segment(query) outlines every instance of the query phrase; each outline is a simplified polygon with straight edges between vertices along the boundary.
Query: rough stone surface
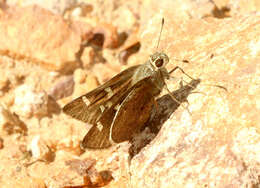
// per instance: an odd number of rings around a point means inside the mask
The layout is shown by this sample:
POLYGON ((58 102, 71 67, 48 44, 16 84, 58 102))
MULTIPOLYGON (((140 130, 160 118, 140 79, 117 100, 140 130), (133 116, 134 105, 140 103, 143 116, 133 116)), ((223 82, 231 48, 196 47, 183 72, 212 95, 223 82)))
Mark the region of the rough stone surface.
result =
POLYGON ((157 0, 153 0, 149 1, 145 1, 147 2, 141 7, 141 26, 146 24, 147 20, 151 19, 156 11, 158 16, 158 14, 163 14, 165 14, 163 13, 169 14, 173 17, 175 21, 179 21, 188 20, 192 18, 202 18, 208 16, 212 16, 212 12, 214 8, 214 4, 212 1, 208 0, 192 1, 194 0, 185 0, 165 1, 161 1, 159 4, 157 0))
MULTIPOLYGON (((134 187, 244 187, 250 187, 259 186, 260 165, 259 159, 260 138, 259 98, 260 94, 259 79, 259 71, 260 45, 259 41, 260 29, 260 15, 256 13, 224 20, 208 19, 201 20, 195 19, 180 24, 175 22, 171 15, 163 15, 167 19, 161 39, 159 49, 167 53, 170 58, 187 59, 191 62, 182 68, 191 76, 202 80, 196 89, 202 94, 192 94, 188 97, 190 114, 184 109, 180 107, 163 126, 156 138, 143 150, 133 158, 131 165, 132 182, 134 187), (204 85, 206 84, 217 84, 225 87, 227 92, 217 87, 204 85), (172 28, 181 28, 177 30, 172 28)), ((155 16, 151 24, 147 25, 143 37, 144 44, 142 49, 143 53, 149 53, 156 44, 149 43, 151 36, 156 35, 159 31, 160 18, 155 16)), ((171 60, 168 66, 173 67, 182 63, 171 60)), ((180 76, 178 72, 173 74, 174 78, 180 76)), ((190 82, 183 74, 184 81, 190 82)), ((169 82, 169 87, 176 84, 169 82)))
MULTIPOLYGON (((121 0, 107 1, 83 1, 89 5, 84 11, 83 6, 70 5, 63 16, 59 14, 55 15, 44 9, 34 6, 20 8, 22 4, 30 1, 15 1, 10 8, 11 0, 7 0, 8 6, 2 0, 0 5, 0 54, 0 187, 38 187, 57 188, 80 185, 87 187, 93 186, 116 187, 179 187, 183 188, 198 187, 259 187, 260 167, 260 126, 259 112, 260 107, 259 70, 260 50, 259 35, 259 17, 256 0, 246 4, 242 0, 232 4, 233 1, 160 1, 125 1, 121 0), (91 127, 62 113, 61 108, 67 103, 103 83, 127 67, 145 62, 155 50, 167 53, 170 61, 166 68, 170 70, 177 65, 183 68, 186 73, 195 78, 200 78, 200 82, 196 80, 192 81, 180 71, 176 70, 167 84, 172 93, 182 105, 178 104, 164 91, 157 101, 157 107, 152 110, 150 119, 144 131, 133 140, 133 146, 127 142, 122 143, 108 149, 81 151, 80 142, 91 127), (119 55, 122 50, 127 51, 136 44, 140 44, 140 49, 135 53, 129 53, 122 63, 119 59, 119 55), (156 48, 163 16, 165 21, 158 49, 156 48), (103 179, 104 171, 112 175, 113 179, 103 179)), ((55 10, 62 10, 63 3, 52 2, 55 10)))
POLYGON ((0 128, 3 134, 4 134, 4 132, 8 134, 18 133, 22 133, 23 134, 27 132, 27 128, 23 121, 21 121, 17 115, 13 113, 12 113, 5 107, 1 105, 0 106, 0 128))
POLYGON ((95 52, 93 48, 89 47, 85 47, 83 52, 81 58, 82 63, 84 68, 87 69, 93 65, 94 63, 95 52))
POLYGON ((38 0, 37 1, 31 0, 25 0, 21 1, 13 0, 7 0, 6 3, 11 6, 15 5, 19 4, 18 5, 23 7, 31 5, 37 5, 41 7, 51 11, 56 14, 64 14, 65 11, 70 7, 71 7, 76 4, 77 1, 75 0, 42 0, 44 1, 38 0))
POLYGON ((220 11, 221 10, 228 10, 230 13, 230 15, 244 14, 252 12, 255 12, 260 10, 260 2, 257 0, 253 0, 249 1, 245 0, 214 0, 214 2, 220 11))
POLYGON ((74 99, 75 98, 82 95, 91 90, 96 88, 98 85, 98 83, 96 77, 90 74, 89 75, 82 69, 76 69, 74 72, 74 77, 73 77, 75 84, 74 91, 72 95, 74 99))
POLYGON ((56 100, 69 96, 73 93, 74 83, 73 78, 72 76, 68 76, 64 78, 63 78, 52 87, 48 93, 51 97, 56 100))
MULTIPOLYGON (((0 17, 0 54, 23 59, 28 59, 45 67, 51 70, 69 70, 77 66, 76 60, 77 60, 76 54, 80 50, 81 38, 81 33, 76 33, 79 31, 73 28, 63 19, 59 16, 55 15, 44 9, 34 6, 31 6, 23 8, 13 7, 6 10, 0 17)), ((91 36, 91 28, 89 27, 85 34, 84 36, 91 36)))
POLYGON ((34 136, 30 143, 28 147, 28 150, 31 151, 32 155, 33 158, 37 160, 42 160, 48 162, 52 162, 54 159, 54 154, 51 150, 49 146, 41 139, 40 135, 35 135, 37 136, 34 136))
POLYGON ((41 92, 36 92, 31 86, 27 85, 20 85, 22 86, 16 88, 15 93, 14 109, 13 110, 20 116, 29 118, 30 117, 34 115, 35 116, 44 116, 48 114, 48 98, 47 93, 43 91, 41 92))

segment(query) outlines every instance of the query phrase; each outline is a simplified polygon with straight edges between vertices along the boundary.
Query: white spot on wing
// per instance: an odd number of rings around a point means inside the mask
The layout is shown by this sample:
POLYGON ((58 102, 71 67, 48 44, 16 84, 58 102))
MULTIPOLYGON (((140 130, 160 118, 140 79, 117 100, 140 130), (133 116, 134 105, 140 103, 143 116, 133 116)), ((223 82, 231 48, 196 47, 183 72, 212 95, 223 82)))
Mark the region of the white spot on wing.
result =
POLYGON ((105 111, 105 107, 102 105, 100 105, 100 109, 102 113, 105 111))
POLYGON ((114 108, 115 110, 119 110, 120 106, 118 103, 114 108))
POLYGON ((107 101, 106 107, 110 108, 110 106, 111 108, 113 104, 110 100, 108 103, 107 101))
POLYGON ((108 94, 108 96, 109 98, 113 96, 114 94, 111 88, 110 87, 106 87, 108 88, 105 88, 105 90, 108 94))
POLYGON ((82 98, 83 102, 87 105, 86 106, 90 105, 90 101, 88 100, 86 96, 83 96, 82 98))
POLYGON ((97 122, 97 127, 100 132, 102 131, 103 127, 103 125, 99 122, 97 122))

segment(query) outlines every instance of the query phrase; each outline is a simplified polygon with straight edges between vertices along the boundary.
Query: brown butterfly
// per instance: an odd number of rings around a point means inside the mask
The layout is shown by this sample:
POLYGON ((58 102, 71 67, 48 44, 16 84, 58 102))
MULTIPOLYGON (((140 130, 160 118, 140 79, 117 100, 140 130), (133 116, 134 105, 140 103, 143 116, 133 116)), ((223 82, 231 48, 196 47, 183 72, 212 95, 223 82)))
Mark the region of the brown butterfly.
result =
POLYGON ((156 98, 166 86, 165 79, 168 79, 170 74, 177 69, 183 70, 176 66, 172 71, 168 72, 165 66, 169 61, 168 56, 162 52, 157 52, 150 56, 149 60, 144 64, 133 66, 123 71, 102 85, 82 96, 76 99, 64 106, 63 111, 74 118, 93 125, 82 141, 82 148, 93 148, 97 149, 106 148, 114 144, 129 140, 132 138, 135 133, 138 133, 150 116, 156 98))

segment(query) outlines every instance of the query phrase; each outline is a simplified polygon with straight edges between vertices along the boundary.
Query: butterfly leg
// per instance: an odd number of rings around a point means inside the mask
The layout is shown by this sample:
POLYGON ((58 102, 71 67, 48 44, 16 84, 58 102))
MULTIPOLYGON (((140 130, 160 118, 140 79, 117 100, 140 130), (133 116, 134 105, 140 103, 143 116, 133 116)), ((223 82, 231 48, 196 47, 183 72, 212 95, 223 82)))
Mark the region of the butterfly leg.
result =
POLYGON ((169 94, 172 99, 181 106, 188 111, 188 112, 191 116, 191 113, 189 109, 187 109, 189 108, 185 106, 179 101, 174 97, 168 88, 166 84, 165 87, 169 94))
POLYGON ((197 80, 195 79, 186 73, 181 67, 177 66, 175 67, 170 71, 169 70, 169 74, 170 74, 176 70, 178 69, 184 74, 188 77, 193 80, 197 80))
MULTIPOLYGON (((196 88, 182 78, 183 77, 179 78, 173 77, 172 76, 168 78, 171 80, 180 80, 179 85, 180 83, 180 88, 184 87, 184 84, 182 83, 186 83, 185 84, 193 89, 197 89, 196 88)), ((203 92, 196 91, 191 93, 200 93, 204 95, 208 95, 207 94, 203 92)))
MULTIPOLYGON (((173 73, 174 71, 178 69, 184 74, 188 77, 193 80, 197 80, 196 79, 187 74, 181 67, 178 66, 174 67, 170 72, 169 70, 169 74, 173 73)), ((227 91, 227 88, 223 86, 220 85, 204 84, 205 85, 217 87, 226 91, 227 91)), ((195 88, 193 86, 189 85, 189 83, 182 79, 183 83, 184 82, 189 86, 193 88, 195 88)), ((175 76, 174 78, 176 79, 175 76)))
MULTIPOLYGON (((174 67, 169 73, 170 74, 173 72, 178 69, 184 74, 188 77, 193 80, 197 80, 195 79, 186 73, 185 72, 183 69, 178 66, 174 67)), ((187 85, 193 89, 194 89, 196 88, 191 85, 181 77, 182 78, 170 77, 172 80, 172 78, 175 79, 180 79, 181 80, 180 83, 180 87, 183 87, 183 82, 187 85)), ((202 92, 198 92, 196 93, 201 93, 206 95, 206 94, 202 92)))

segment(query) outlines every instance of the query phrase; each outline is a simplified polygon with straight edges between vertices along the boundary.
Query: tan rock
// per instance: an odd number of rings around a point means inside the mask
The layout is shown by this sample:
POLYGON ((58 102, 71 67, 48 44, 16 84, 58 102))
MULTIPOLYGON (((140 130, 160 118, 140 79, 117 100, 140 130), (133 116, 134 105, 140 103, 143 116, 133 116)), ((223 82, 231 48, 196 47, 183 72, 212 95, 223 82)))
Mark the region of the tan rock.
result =
MULTIPOLYGON (((140 15, 141 19, 141 27, 146 25, 147 22, 155 15, 159 16, 163 16, 165 14, 169 14, 176 21, 181 21, 188 20, 192 18, 202 18, 206 16, 212 15, 212 11, 214 10, 214 3, 208 0, 192 1, 194 0, 184 0, 166 1, 162 1, 159 3, 155 0, 151 0, 143 3, 141 7, 140 15)), ((164 18, 167 19, 167 17, 164 18)))
POLYGON ((46 184, 45 184, 43 179, 30 177, 25 177, 27 178, 23 178, 18 180, 14 182, 10 182, 9 185, 5 185, 8 187, 25 188, 23 187, 34 188, 47 188, 46 184))
MULTIPOLYGON (((260 50, 259 46, 260 24, 260 17, 258 13, 219 20, 215 19, 195 19, 179 23, 169 14, 164 15, 165 23, 158 51, 167 52, 171 62, 166 66, 169 70, 176 65, 181 66, 185 72, 193 77, 201 79, 201 83, 192 89, 203 93, 199 94, 188 94, 185 98, 185 90, 178 90, 173 93, 179 101, 183 101, 187 98, 191 115, 185 108, 180 106, 169 97, 163 96, 157 100, 159 106, 153 120, 148 125, 157 127, 160 131, 156 138, 131 160, 132 187, 139 187, 252 187, 260 185, 259 178, 260 171, 259 160, 260 126, 259 107, 258 103, 260 94, 259 81, 259 66, 260 50), (183 64, 182 62, 174 61, 174 59, 188 59, 190 63, 183 64), (226 87, 227 91, 211 86, 215 84, 226 87)), ((142 52, 147 57, 153 50, 157 40, 151 42, 151 38, 157 38, 159 33, 161 20, 160 16, 155 16, 144 29, 142 52)), ((186 82, 190 82, 188 78, 180 72, 176 71, 171 75, 177 78, 183 77, 186 82)), ((168 85, 170 89, 178 86, 177 82, 168 81, 168 85)))
POLYGON ((76 69, 74 72, 74 81, 76 84, 80 84, 84 83, 87 76, 86 70, 85 72, 83 69, 76 69))
POLYGON ((93 74, 89 73, 89 74, 85 71, 81 69, 76 69, 78 70, 75 70, 74 74, 75 88, 74 86, 73 98, 76 97, 78 97, 90 91, 98 86, 98 83, 96 78, 93 74))
POLYGON ((252 12, 259 11, 260 9, 260 4, 258 0, 249 0, 251 1, 243 0, 214 0, 215 3, 220 10, 226 8, 228 8, 232 16, 238 14, 244 14, 252 12))
POLYGON ((93 11, 93 6, 90 4, 88 4, 84 2, 76 2, 74 1, 75 4, 72 6, 71 6, 65 10, 63 15, 64 15, 65 18, 69 18, 78 19, 81 17, 83 17, 87 15, 93 11))
POLYGON ((30 140, 34 140, 33 139, 35 135, 40 135, 41 139, 45 142, 44 143, 50 147, 52 151, 56 151, 59 150, 64 151, 64 150, 74 154, 74 155, 78 155, 82 153, 80 149, 80 142, 84 136, 87 131, 89 126, 88 126, 84 123, 71 118, 62 113, 61 112, 59 116, 54 116, 52 119, 45 117, 40 120, 41 128, 37 127, 33 128, 30 130, 33 134, 30 135, 30 140))
POLYGON ((77 67, 76 54, 79 51, 81 42, 81 36, 90 37, 91 36, 91 30, 89 26, 85 29, 77 29, 74 26, 72 27, 64 20, 60 16, 52 14, 51 12, 36 6, 31 6, 23 8, 13 7, 6 10, 4 14, 0 18, 0 53, 3 55, 7 55, 16 58, 27 59, 35 63, 37 63, 51 70, 62 70, 67 71, 77 67), (85 33, 77 33, 84 30, 85 33))
POLYGON ((75 1, 71 0, 42 0, 44 1, 38 0, 37 1, 31 0, 25 0, 21 1, 17 0, 8 0, 7 3, 7 4, 12 6, 17 5, 24 7, 27 6, 32 5, 36 5, 43 8, 53 12, 53 13, 62 15, 66 9, 67 9, 75 4, 75 1))
POLYGON ((107 23, 99 23, 95 28, 93 31, 93 33, 98 34, 102 34, 104 37, 103 47, 106 48, 114 48, 118 47, 118 45, 119 41, 116 27, 111 24, 107 23))
POLYGON ((140 0, 124 1, 121 0, 117 1, 95 1, 87 0, 83 2, 85 2, 90 4, 93 6, 93 10, 90 15, 89 18, 90 22, 92 19, 92 22, 97 23, 97 21, 100 21, 113 24, 113 25, 118 27, 119 32, 123 32, 134 29, 132 28, 133 24, 136 27, 139 23, 140 12, 140 8, 143 4, 143 0, 140 4, 140 0))
POLYGON ((118 58, 121 64, 126 64, 127 61, 130 55, 131 56, 133 54, 138 52, 140 48, 141 44, 140 43, 140 37, 139 30, 137 29, 135 30, 134 30, 126 40, 122 46, 120 48, 120 54, 119 52, 118 58))
POLYGON ((114 21, 115 22, 116 22, 118 27, 120 28, 124 28, 125 29, 121 32, 132 30, 135 26, 136 28, 137 23, 137 19, 133 11, 129 6, 127 7, 125 3, 125 6, 119 6, 117 10, 115 10, 114 14, 116 15, 114 21))
POLYGON ((87 47, 85 48, 84 48, 81 58, 82 64, 83 62, 83 67, 86 69, 90 67, 90 66, 94 64, 95 51, 94 50, 92 47, 87 47))

